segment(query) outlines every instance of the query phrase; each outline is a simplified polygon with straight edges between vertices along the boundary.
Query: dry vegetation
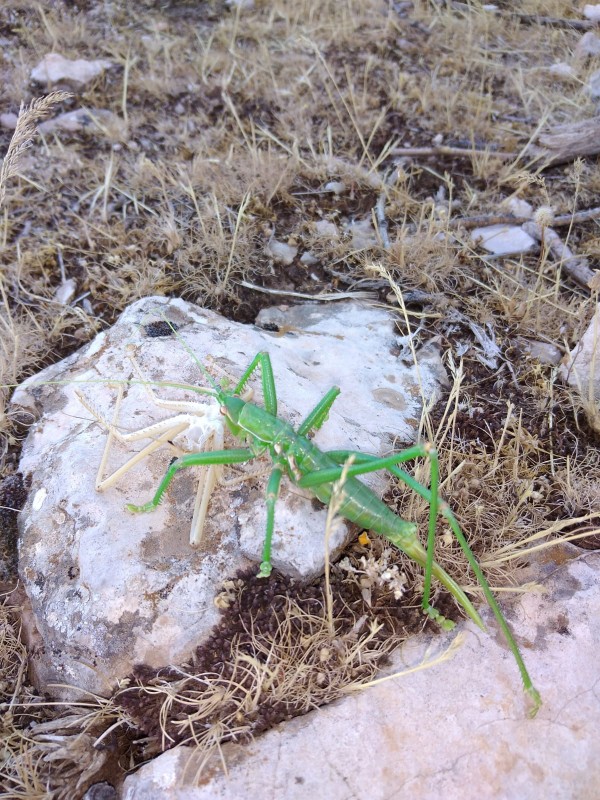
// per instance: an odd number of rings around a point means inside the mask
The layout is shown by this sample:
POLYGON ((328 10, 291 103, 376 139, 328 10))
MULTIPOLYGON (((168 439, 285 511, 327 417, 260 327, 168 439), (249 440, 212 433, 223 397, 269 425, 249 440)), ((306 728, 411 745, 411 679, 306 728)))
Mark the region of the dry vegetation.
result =
MULTIPOLYGON (((27 148, 33 130, 26 128, 3 163, 0 191, 0 386, 7 387, 77 348, 109 324, 130 301, 151 294, 175 294, 246 323, 277 298, 258 289, 310 294, 368 289, 399 310, 399 326, 421 329, 416 346, 437 336, 455 379, 449 395, 423 419, 424 434, 436 442, 442 457, 443 488, 494 586, 514 585, 517 555, 551 536, 581 533, 600 511, 597 484, 600 473, 593 409, 562 386, 555 369, 528 356, 524 339, 551 343, 565 353, 581 336, 597 304, 596 292, 571 280, 544 245, 538 254, 499 259, 483 255, 469 240, 469 218, 506 213, 504 202, 514 196, 566 216, 597 204, 600 168, 594 157, 538 171, 518 156, 541 127, 591 118, 597 113, 585 85, 600 59, 573 55, 582 30, 568 24, 574 4, 557 0, 498 3, 498 14, 483 10, 479 2, 352 0, 312 3, 256 0, 248 10, 216 0, 31 2, 4 0, 0 9, 2 113, 14 112, 51 88, 70 92, 30 106, 30 124, 51 108, 108 110, 115 116, 79 132, 47 131, 27 148), (32 86, 29 71, 49 51, 71 58, 109 58, 115 66, 84 88, 32 86), (268 254, 272 238, 299 247, 297 259, 285 267, 268 254), (576 79, 561 79, 547 69, 557 61, 575 65, 576 79), (58 289, 74 279, 76 294, 65 304, 58 289), (316 223, 336 224, 335 238, 316 223), (308 251, 316 257, 310 266, 299 257, 308 251)), ((223 624, 190 664, 139 678, 112 702, 92 697, 87 706, 58 708, 44 703, 27 684, 26 657, 11 597, 0 619, 0 695, 4 743, 0 761, 0 788, 11 798, 78 797, 90 782, 126 769, 172 741, 204 739, 210 750, 320 704, 369 678, 406 627, 415 627, 413 608, 423 576, 402 561, 410 592, 398 603, 381 542, 355 545, 344 567, 333 567, 331 596, 319 586, 298 587, 281 577, 266 587, 236 578, 226 585, 223 624), (276 615, 263 614, 275 602, 276 615)), ((0 503, 19 509, 26 489, 16 469, 25 422, 3 406, 0 503)), ((599 223, 595 218, 560 228, 570 247, 597 267, 599 223)), ((438 559, 465 586, 472 582, 457 546, 442 533, 438 559)), ((400 486, 387 497, 408 518, 425 519, 425 505, 400 486)), ((14 515, 3 510, 5 550, 14 546, 14 515)), ((0 151, 8 152, 12 131, 0 127, 0 151)), ((8 589, 15 574, 8 553, 3 577, 8 589)))

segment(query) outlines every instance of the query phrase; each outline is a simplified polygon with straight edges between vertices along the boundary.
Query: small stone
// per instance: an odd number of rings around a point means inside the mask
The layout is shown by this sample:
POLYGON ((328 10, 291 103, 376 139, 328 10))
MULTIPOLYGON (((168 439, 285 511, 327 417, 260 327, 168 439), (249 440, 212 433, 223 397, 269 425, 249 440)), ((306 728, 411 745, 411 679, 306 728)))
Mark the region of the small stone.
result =
POLYGON ((76 280, 71 278, 64 281, 54 292, 54 299, 63 305, 68 305, 74 296, 76 291, 77 285, 76 280))
POLYGON ((600 98, 600 70, 596 70, 589 76, 587 86, 587 91, 592 99, 596 99, 600 98))
POLYGON ((309 251, 307 251, 301 256, 300 260, 303 265, 308 266, 313 266, 319 263, 319 259, 313 254, 309 251))
POLYGON ((82 799, 83 800, 116 800, 117 796, 117 792, 113 785, 105 781, 96 783, 89 787, 82 799))
POLYGON ((525 253, 538 246, 536 241, 518 226, 502 225, 493 225, 474 229, 471 235, 472 241, 494 255, 507 255, 525 253))
POLYGON ((591 31, 587 31, 580 39, 576 46, 575 51, 576 55, 581 56, 596 56, 600 55, 600 38, 591 31))
POLYGON ((298 252, 298 248, 277 240, 275 239, 271 239, 267 246, 268 251, 275 261, 288 265, 292 263, 298 252))
POLYGON ((549 342, 519 337, 517 342, 529 356, 540 361, 541 363, 555 366, 560 363, 562 356, 562 352, 560 348, 549 342))
POLYGON ((14 113, 4 113, 0 115, 0 126, 7 129, 12 130, 16 128, 17 121, 18 119, 18 115, 14 113))
POLYGON ((565 62, 557 62, 548 67, 548 72, 558 77, 568 79, 573 79, 577 77, 575 69, 572 66, 565 62))
POLYGON ((91 61, 82 59, 74 60, 67 59, 57 53, 49 53, 31 71, 31 79, 39 83, 55 83, 62 80, 71 81, 82 86, 91 81, 113 65, 110 61, 102 59, 91 61))
POLYGON ((324 191, 333 193, 338 196, 344 193, 347 189, 346 184, 342 181, 332 181, 327 183, 324 187, 324 191))
POLYGON ((515 197, 511 197, 501 204, 510 211, 510 213, 518 217, 532 218, 533 214, 533 208, 531 204, 525 200, 515 197))
POLYGON ((336 224, 327 220, 318 220, 314 225, 315 232, 320 236, 325 237, 335 238, 339 238, 339 233, 338 228, 336 224))
POLYGON ((593 22, 600 22, 600 4, 586 4, 583 9, 583 15, 589 20, 593 22))
POLYGON ((78 109, 61 114, 54 118, 41 123, 38 128, 44 133, 60 130, 71 132, 87 131, 106 135, 117 138, 125 135, 126 129, 124 121, 111 111, 104 109, 78 109))

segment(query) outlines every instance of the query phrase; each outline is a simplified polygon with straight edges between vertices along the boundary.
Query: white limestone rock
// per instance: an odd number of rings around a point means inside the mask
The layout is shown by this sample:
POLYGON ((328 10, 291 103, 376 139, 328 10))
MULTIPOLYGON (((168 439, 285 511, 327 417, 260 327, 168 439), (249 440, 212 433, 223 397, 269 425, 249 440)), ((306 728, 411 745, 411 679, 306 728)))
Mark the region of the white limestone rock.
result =
MULTIPOLYGON (((343 389, 315 442, 323 449, 354 449, 381 454, 415 439, 421 407, 421 389, 429 401, 446 375, 436 350, 425 351, 418 372, 399 358, 402 343, 389 312, 356 303, 336 303, 272 309, 257 321, 270 329, 238 324, 185 302, 157 297, 138 301, 126 310, 115 325, 77 353, 32 378, 16 391, 13 401, 39 418, 24 445, 20 469, 33 477, 30 498, 20 517, 19 570, 43 644, 32 657, 38 684, 63 683, 104 695, 140 661, 155 667, 184 661, 208 633, 218 617, 213 602, 222 581, 260 561, 264 539, 266 476, 213 491, 201 547, 190 548, 189 533, 198 476, 195 469, 180 470, 156 512, 135 515, 125 511, 125 504, 150 501, 174 453, 167 446, 151 454, 104 493, 95 492, 95 480, 107 434, 74 395, 77 388, 105 418, 112 420, 117 390, 105 381, 128 380, 118 420, 123 429, 136 430, 174 413, 156 406, 138 381, 126 354, 131 345, 148 380, 206 386, 191 352, 219 378, 226 374, 236 381, 258 350, 270 351, 279 399, 279 416, 297 426, 333 384, 343 389), (189 350, 175 337, 149 338, 143 325, 161 321, 164 314, 176 325, 189 350)), ((273 566, 298 576, 311 576, 323 570, 326 508, 315 510, 300 490, 284 483, 276 511, 273 566)), ((113 445, 106 475, 149 442, 113 445)), ((200 400, 206 396, 162 386, 156 390, 162 398, 200 400)), ((334 554, 348 537, 348 527, 341 523, 330 544, 334 554)), ((385 489, 385 479, 372 476, 369 482, 378 491, 385 489)), ((259 378, 254 378, 255 403, 262 403, 259 378)), ((242 446, 229 435, 225 447, 242 446)))
POLYGON ((512 213, 514 216, 531 218, 533 216, 534 210, 532 205, 524 199, 513 196, 514 197, 507 198, 502 204, 502 206, 512 213))
POLYGON ((89 60, 82 59, 70 60, 57 53, 48 53, 32 70, 30 76, 33 81, 45 84, 50 84, 65 80, 81 86, 90 82, 100 75, 106 70, 113 66, 113 62, 105 59, 89 60))
POLYGON ((577 73, 573 66, 566 62, 557 62, 547 67, 547 71, 556 77, 564 79, 568 81, 577 80, 577 73))
POLYGON ((537 242, 519 226, 497 224, 473 229, 471 236, 473 243, 482 247, 489 252, 495 255, 509 255, 525 253, 537 247, 537 242))
POLYGON ((586 4, 583 9, 583 15, 589 20, 593 22, 600 23, 600 4, 586 4))
MULTIPOLYGON (((372 800, 438 800, 442 798, 468 800, 538 800, 542 798, 596 798, 600 777, 597 740, 600 718, 597 688, 600 679, 597 646, 600 636, 600 553, 590 553, 566 562, 562 558, 548 564, 547 576, 540 579, 547 593, 528 593, 510 610, 509 619, 522 645, 529 670, 544 700, 536 719, 530 719, 516 666, 488 613, 489 635, 485 635, 471 621, 460 625, 467 639, 452 659, 430 668, 383 682, 272 729, 247 746, 225 744, 222 751, 229 775, 224 776, 217 756, 200 772, 200 758, 191 748, 177 747, 159 756, 125 779, 122 800, 261 800, 280 797, 287 800, 368 798, 372 800)), ((391 658, 390 675, 417 665, 427 653, 438 655, 456 634, 433 637, 421 634, 391 658)))

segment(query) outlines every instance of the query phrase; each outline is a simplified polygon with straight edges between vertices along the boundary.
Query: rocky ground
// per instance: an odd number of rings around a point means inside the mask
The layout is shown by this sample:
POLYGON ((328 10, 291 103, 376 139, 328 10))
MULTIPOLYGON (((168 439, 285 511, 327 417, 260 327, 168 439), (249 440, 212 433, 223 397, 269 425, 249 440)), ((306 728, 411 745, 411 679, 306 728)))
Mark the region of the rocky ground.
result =
MULTIPOLYGON (((314 720, 328 719, 334 740, 348 726, 393 754, 398 784, 384 765, 374 779, 384 797, 455 795, 467 781, 486 783, 493 797, 543 796, 560 783, 562 796, 589 797, 594 777, 592 631, 598 526, 598 247, 600 8, 563 2, 399 2, 123 2, 29 3, 5 0, 0 11, 0 149, 6 155, 0 175, 0 386, 3 400, 0 497, 2 610, 0 697, 4 740, 0 785, 8 798, 159 797, 174 759, 183 776, 172 797, 253 796, 247 774, 268 762, 273 797, 292 779, 276 755, 304 737, 315 742, 314 720), (339 381, 353 408, 331 413, 322 444, 382 453, 428 439, 439 450, 443 491, 511 622, 545 704, 531 722, 510 653, 472 627, 454 659, 384 685, 371 728, 350 693, 383 671, 402 669, 393 649, 421 628, 422 570, 376 538, 348 528, 346 547, 323 577, 277 574, 268 585, 254 578, 255 545, 209 594, 205 622, 217 622, 208 639, 168 650, 173 628, 157 633, 167 596, 201 570, 199 552, 186 550, 195 488, 191 479, 179 487, 180 519, 166 502, 153 520, 151 536, 124 521, 130 544, 115 529, 105 572, 95 571, 102 546, 90 533, 107 508, 152 491, 170 458, 169 442, 101 495, 93 487, 107 434, 93 412, 113 418, 116 379, 126 382, 119 432, 149 425, 150 399, 136 400, 126 349, 101 372, 102 341, 133 345, 160 398, 181 399, 164 381, 200 383, 196 362, 184 346, 187 330, 172 336, 131 303, 150 296, 188 300, 216 326, 238 325, 244 344, 192 345, 216 379, 235 377, 262 344, 293 359, 277 364, 285 417, 297 425, 307 398, 339 381), (113 611, 120 633, 143 629, 152 610, 151 659, 127 642, 113 684, 95 662, 85 595, 88 574, 109 618, 110 554, 122 548, 154 569, 152 587, 140 583, 141 606, 124 621, 117 596, 113 611), (411 770, 396 749, 396 701, 415 730, 492 729, 481 773, 450 743, 438 758, 411 770), (45 367, 71 384, 59 361, 84 357, 96 383, 81 387, 93 410, 49 387, 35 386, 10 403, 13 387, 45 367), (327 335, 304 327, 311 313, 335 323, 338 306, 360 304, 367 316, 327 335), (87 488, 85 513, 71 490, 58 502, 47 500, 50 483, 66 470, 87 488), (473 676, 472 690, 457 677, 496 659, 510 671, 473 676), (201 743, 185 767, 188 751, 176 749, 137 769, 175 743, 201 743), (49 685, 57 680, 94 692, 84 697, 49 685), (536 741, 522 759, 505 741, 536 741), (222 784, 220 752, 231 765, 231 784, 222 784), (63 431, 73 448, 58 469, 63 431), (562 688, 568 650, 574 683, 562 688), (45 450, 34 450, 42 434, 57 435, 45 450), (432 693, 422 713, 413 693, 432 693), (448 689, 435 703, 429 682, 448 689), (534 783, 541 792, 527 795, 519 787, 534 783), (347 339, 352 357, 335 348, 347 339), (470 718, 461 712, 473 692, 470 718), (362 402, 368 415, 352 421, 362 402)), ((364 760, 323 747, 310 757, 332 797, 363 796, 374 755, 365 744, 364 760)), ((264 475, 213 498, 216 511, 231 518, 229 545, 236 548, 267 480, 264 475)), ((476 581, 448 528, 440 525, 436 559, 478 599, 476 581)), ((427 505, 397 481, 376 486, 390 508, 426 529, 427 505)), ((327 528, 326 511, 292 494, 282 536, 295 524, 327 528)), ((445 616, 459 619, 459 609, 441 592, 435 602, 445 616)), ((114 444, 113 470, 137 450, 114 444)), ((295 786, 289 797, 301 797, 309 776, 300 769, 295 786)), ((435 650, 451 646, 428 626, 435 650)), ((427 483, 427 464, 408 465, 427 483)))

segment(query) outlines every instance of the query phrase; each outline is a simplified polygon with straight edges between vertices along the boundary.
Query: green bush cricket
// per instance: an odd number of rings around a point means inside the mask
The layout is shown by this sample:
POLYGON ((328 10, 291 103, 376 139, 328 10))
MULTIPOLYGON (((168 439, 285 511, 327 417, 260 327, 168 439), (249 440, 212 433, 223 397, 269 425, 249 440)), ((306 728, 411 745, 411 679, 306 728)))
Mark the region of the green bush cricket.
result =
POLYGON ((425 569, 422 610, 445 628, 453 627, 430 603, 432 576, 444 585, 471 619, 484 631, 484 625, 478 613, 462 589, 433 558, 437 517, 440 513, 449 525, 464 553, 502 630, 519 668, 525 691, 533 703, 530 715, 535 716, 541 704, 540 695, 534 687, 514 637, 452 511, 438 496, 439 470, 437 452, 427 444, 420 444, 383 458, 354 451, 321 451, 309 437, 323 425, 340 390, 336 386, 330 389, 296 430, 288 423, 277 416, 277 395, 269 353, 259 351, 233 389, 219 387, 201 364, 200 368, 212 386, 212 390, 200 390, 215 397, 226 425, 233 435, 244 441, 246 447, 186 454, 176 459, 169 467, 152 500, 142 505, 127 504, 127 509, 133 513, 154 511, 177 471, 188 466, 214 467, 247 462, 265 454, 270 455, 273 465, 266 491, 267 521, 265 539, 259 577, 268 577, 271 572, 271 544, 274 530, 275 508, 283 474, 296 486, 309 489, 324 504, 330 501, 334 483, 345 473, 342 498, 338 512, 341 517, 385 537, 425 569), (355 477, 385 468, 429 503, 429 518, 427 548, 422 546, 416 535, 416 524, 403 520, 389 509, 369 487, 355 477), (431 486, 427 489, 398 465, 422 457, 430 459, 431 486), (249 379, 257 369, 261 373, 264 409, 242 397, 249 379))

